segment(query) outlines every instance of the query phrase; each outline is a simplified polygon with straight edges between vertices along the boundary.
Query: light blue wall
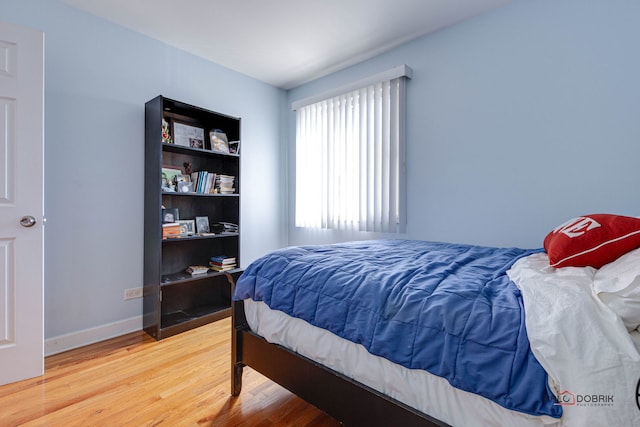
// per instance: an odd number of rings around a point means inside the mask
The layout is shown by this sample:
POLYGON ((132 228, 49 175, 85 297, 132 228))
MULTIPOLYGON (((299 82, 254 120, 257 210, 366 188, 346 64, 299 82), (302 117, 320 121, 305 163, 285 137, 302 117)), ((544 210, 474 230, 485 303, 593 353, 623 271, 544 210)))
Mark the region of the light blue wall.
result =
MULTIPOLYGON (((408 233, 405 237, 498 246, 540 247, 546 232, 567 219, 586 213, 608 212, 640 216, 640 167, 640 56, 637 49, 640 38, 640 2, 632 0, 518 0, 466 22, 418 39, 373 59, 288 92, 289 103, 406 62, 415 71, 408 85, 408 233)), ((293 227, 293 201, 289 208, 289 244, 373 237, 307 231, 293 227)), ((289 110, 289 149, 294 153, 294 114, 289 110)), ((288 175, 295 175, 292 153, 288 175)), ((294 179, 290 179, 290 194, 294 194, 294 179)))
POLYGON ((242 118, 242 227, 241 258, 245 265, 258 256, 287 242, 283 211, 285 192, 279 192, 283 178, 281 162, 282 107, 286 96, 283 91, 69 7, 57 0, 0 0, 0 19, 45 31, 45 211, 48 220, 45 233, 45 337, 50 338, 141 316, 142 300, 123 301, 124 289, 142 286, 143 230, 144 103, 160 94, 192 104, 242 118), (274 178, 274 185, 265 192, 264 177, 274 178))
POLYGON ((380 56, 287 93, 64 5, 58 0, 0 0, 0 19, 45 31, 45 90, 46 188, 45 335, 49 339, 141 315, 141 300, 123 301, 123 289, 141 286, 143 239, 143 103, 159 94, 243 118, 242 263, 283 245, 378 237, 372 234, 346 235, 322 232, 305 232, 293 226, 294 188, 294 117, 289 103, 406 62, 415 72, 408 88, 408 237, 503 246, 539 247, 547 231, 567 218, 589 212, 613 212, 640 216, 640 198, 638 194, 640 137, 640 59, 638 52, 640 3, 634 0, 519 0, 487 14, 401 46, 380 56))

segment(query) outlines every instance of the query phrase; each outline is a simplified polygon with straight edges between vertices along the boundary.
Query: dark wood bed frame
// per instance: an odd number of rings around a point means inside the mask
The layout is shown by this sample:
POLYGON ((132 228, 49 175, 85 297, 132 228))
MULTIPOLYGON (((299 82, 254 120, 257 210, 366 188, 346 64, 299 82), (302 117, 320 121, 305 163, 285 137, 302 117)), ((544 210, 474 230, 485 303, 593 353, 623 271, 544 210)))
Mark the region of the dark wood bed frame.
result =
POLYGON ((393 425, 434 427, 448 425, 408 406, 373 389, 279 345, 269 343, 261 337, 250 330, 246 320, 243 301, 233 301, 232 306, 233 327, 232 332, 231 390, 232 396, 238 396, 241 390, 243 367, 247 365, 328 414, 344 425, 351 426, 378 426, 385 427, 393 425))

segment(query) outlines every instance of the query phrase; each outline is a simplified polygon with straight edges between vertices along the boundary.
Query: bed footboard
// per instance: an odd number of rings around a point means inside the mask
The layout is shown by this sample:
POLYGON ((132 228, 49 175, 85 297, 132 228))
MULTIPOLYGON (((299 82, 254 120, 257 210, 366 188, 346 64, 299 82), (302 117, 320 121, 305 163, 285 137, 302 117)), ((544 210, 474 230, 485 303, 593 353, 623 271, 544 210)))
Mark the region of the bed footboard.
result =
POLYGON ((249 366, 328 414, 345 425, 387 426, 392 425, 405 425, 431 427, 448 425, 436 419, 418 411, 377 391, 281 346, 269 343, 261 337, 251 332, 245 318, 243 301, 234 301, 232 308, 233 327, 232 332, 231 394, 236 397, 241 391, 243 366, 249 366))

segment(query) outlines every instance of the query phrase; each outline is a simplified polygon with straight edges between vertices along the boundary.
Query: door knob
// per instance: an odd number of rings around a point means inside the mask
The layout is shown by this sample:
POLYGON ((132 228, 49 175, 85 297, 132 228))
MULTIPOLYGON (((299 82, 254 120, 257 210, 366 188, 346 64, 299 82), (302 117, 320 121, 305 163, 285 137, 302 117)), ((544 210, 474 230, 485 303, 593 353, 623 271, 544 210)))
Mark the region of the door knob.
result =
POLYGON ((31 227, 36 224, 36 219, 32 216, 23 216, 20 221, 20 225, 21 225, 24 227, 31 227))

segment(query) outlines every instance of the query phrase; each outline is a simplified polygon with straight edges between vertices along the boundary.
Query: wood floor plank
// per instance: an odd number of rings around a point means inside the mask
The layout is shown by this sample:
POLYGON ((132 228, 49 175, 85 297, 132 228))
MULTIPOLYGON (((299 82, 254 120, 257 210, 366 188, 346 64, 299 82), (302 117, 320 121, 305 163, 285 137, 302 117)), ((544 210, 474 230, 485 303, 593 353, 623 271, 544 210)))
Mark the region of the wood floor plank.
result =
POLYGON ((154 340, 141 331, 48 357, 45 361, 45 374, 41 377, 0 387, 0 427, 61 426, 67 427, 110 426, 260 427, 264 426, 331 427, 340 425, 335 420, 249 368, 245 368, 242 393, 236 398, 230 396, 230 319, 223 320, 159 341, 154 340))

